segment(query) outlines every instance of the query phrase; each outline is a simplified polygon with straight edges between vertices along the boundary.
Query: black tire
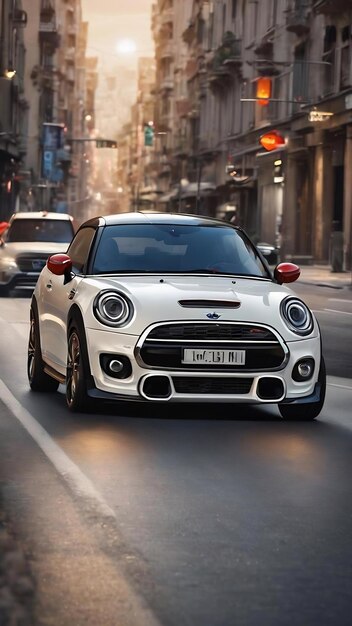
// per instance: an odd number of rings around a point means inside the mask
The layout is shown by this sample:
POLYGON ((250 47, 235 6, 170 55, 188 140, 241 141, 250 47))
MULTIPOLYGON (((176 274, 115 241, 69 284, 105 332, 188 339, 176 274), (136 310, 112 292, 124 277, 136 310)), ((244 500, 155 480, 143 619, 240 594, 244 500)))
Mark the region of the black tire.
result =
POLYGON ((29 382, 31 390, 38 392, 54 392, 58 390, 59 382, 47 374, 44 370, 44 364, 41 351, 39 326, 37 317, 32 307, 31 306, 30 315, 30 329, 28 345, 27 372, 29 382))
POLYGON ((289 405, 291 404, 279 404, 278 407, 282 417, 287 420, 298 421, 313 421, 320 413, 324 405, 326 390, 326 370, 324 358, 322 356, 318 380, 321 386, 320 397, 319 401, 305 404, 289 405))
POLYGON ((83 340, 77 328, 73 326, 69 328, 68 341, 67 359, 66 380, 66 400, 68 408, 73 412, 85 412, 88 408, 89 398, 87 394, 86 382, 88 377, 88 368, 85 357, 85 353, 83 340))

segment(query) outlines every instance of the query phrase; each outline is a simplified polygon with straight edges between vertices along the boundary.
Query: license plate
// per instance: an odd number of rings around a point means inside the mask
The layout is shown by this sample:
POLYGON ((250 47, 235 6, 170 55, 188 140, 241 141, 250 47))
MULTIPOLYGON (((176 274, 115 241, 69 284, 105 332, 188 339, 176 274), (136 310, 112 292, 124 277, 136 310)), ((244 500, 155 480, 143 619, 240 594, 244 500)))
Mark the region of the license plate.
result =
POLYGON ((203 364, 226 365, 244 365, 246 355, 245 350, 214 350, 192 349, 184 349, 182 364, 203 364))

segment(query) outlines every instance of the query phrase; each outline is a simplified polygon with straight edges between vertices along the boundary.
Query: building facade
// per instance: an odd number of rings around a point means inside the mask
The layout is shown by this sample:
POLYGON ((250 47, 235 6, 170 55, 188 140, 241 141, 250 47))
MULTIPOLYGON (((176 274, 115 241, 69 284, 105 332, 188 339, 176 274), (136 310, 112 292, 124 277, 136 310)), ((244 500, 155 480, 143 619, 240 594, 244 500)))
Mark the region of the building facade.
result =
POLYGON ((94 91, 96 84, 92 77, 96 71, 96 64, 86 70, 86 48, 88 24, 82 21, 81 0, 21 0, 28 18, 23 34, 23 44, 25 52, 24 77, 24 95, 30 104, 26 133, 26 148, 21 157, 20 180, 20 206, 22 210, 50 209, 70 212, 80 221, 84 218, 88 199, 89 158, 85 157, 90 145, 85 141, 90 135, 89 123, 86 119, 89 110, 90 120, 94 119, 94 91))
POLYGON ((19 0, 3 0, 0 6, 0 221, 6 221, 19 206, 20 194, 21 162, 27 148, 27 131, 29 102, 25 96, 24 83, 25 52, 24 39, 28 16, 19 0))
POLYGON ((183 208, 220 217, 234 217, 255 239, 281 246, 283 257, 303 262, 329 262, 334 270, 351 268, 351 192, 350 188, 352 79, 351 58, 352 0, 262 0, 258 3, 247 0, 193 0, 189 2, 160 0, 154 5, 152 23, 155 42, 157 67, 155 92, 157 97, 156 126, 163 135, 162 146, 156 142, 156 161, 164 156, 157 175, 163 182, 165 209, 183 208), (275 130, 282 139, 281 145, 269 152, 260 145, 261 137, 275 130), (269 96, 259 97, 263 83, 269 88, 269 96))

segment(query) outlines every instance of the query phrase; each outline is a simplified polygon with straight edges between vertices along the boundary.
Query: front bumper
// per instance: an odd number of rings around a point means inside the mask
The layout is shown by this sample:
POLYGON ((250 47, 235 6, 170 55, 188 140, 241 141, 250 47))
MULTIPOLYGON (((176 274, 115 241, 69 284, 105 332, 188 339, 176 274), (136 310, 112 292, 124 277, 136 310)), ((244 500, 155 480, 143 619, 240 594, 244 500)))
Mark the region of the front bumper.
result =
POLYGON ((219 371, 214 367, 201 370, 191 369, 149 368, 143 365, 138 358, 138 337, 115 332, 86 329, 90 369, 95 386, 88 389, 88 394, 92 397, 108 400, 175 402, 251 403, 264 404, 282 402, 297 402, 305 398, 310 402, 317 391, 318 375, 321 355, 320 336, 286 343, 287 353, 282 369, 264 369, 245 371, 219 371), (123 380, 110 377, 101 369, 100 354, 123 355, 130 359, 132 366, 132 374, 123 380), (297 361, 309 356, 315 360, 314 375, 308 382, 297 382, 292 379, 292 371, 297 361), (159 376, 165 386, 169 385, 169 391, 160 397, 150 397, 146 390, 150 385, 150 379, 156 380, 159 376), (262 397, 263 379, 275 388, 275 393, 269 397, 262 397))
POLYGON ((29 289, 33 290, 35 287, 40 274, 39 272, 23 272, 19 271, 15 273, 0 272, 0 288, 4 288, 9 291, 15 289, 29 289))

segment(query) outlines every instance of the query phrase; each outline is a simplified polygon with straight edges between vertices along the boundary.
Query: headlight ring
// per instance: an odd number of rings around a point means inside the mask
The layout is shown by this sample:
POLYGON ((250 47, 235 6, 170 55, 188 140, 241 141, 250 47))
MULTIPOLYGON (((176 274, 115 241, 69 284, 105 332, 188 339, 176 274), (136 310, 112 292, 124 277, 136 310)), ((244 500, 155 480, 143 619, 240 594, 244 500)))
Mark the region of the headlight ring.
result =
POLYGON ((103 290, 96 297, 93 304, 93 311, 96 318, 105 325, 112 327, 119 327, 124 325, 131 319, 133 312, 133 306, 129 299, 125 295, 113 290, 103 290))
POLYGON ((298 335, 304 336, 310 334, 313 330, 313 317, 308 307, 300 300, 294 297, 288 297, 281 302, 281 314, 288 328, 298 335))

